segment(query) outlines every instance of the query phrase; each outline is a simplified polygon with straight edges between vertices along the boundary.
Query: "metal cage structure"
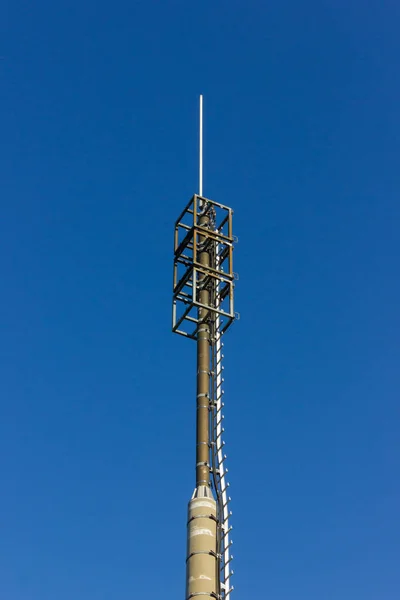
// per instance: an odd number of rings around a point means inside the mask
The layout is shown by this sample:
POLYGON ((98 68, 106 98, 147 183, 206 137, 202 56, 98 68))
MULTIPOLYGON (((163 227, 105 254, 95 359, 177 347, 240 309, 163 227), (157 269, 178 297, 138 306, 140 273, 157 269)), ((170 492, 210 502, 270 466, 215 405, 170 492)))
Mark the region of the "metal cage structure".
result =
POLYGON ((197 339, 197 333, 201 320, 198 309, 202 308, 206 309, 207 319, 210 312, 215 316, 220 316, 221 332, 225 332, 235 318, 233 293, 235 276, 233 269, 233 251, 234 239, 232 231, 232 209, 214 201, 200 196, 194 195, 176 221, 174 235, 173 303, 173 319, 172 328, 174 332, 193 339, 197 339), (201 289, 218 289, 218 297, 214 296, 214 300, 206 305, 201 302, 200 295, 201 289), (208 265, 201 264, 199 257, 200 252, 207 252, 211 257, 208 265), (207 218, 208 226, 203 225, 204 216, 207 218), (218 261, 216 256, 218 247, 218 261))

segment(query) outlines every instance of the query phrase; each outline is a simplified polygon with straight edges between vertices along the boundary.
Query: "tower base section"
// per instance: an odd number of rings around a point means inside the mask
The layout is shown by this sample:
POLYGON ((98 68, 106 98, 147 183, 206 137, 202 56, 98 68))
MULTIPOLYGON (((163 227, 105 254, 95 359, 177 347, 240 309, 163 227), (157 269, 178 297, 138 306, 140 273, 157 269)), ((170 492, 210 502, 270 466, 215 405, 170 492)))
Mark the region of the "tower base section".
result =
POLYGON ((219 583, 218 570, 217 541, 217 507, 211 491, 206 485, 196 488, 188 506, 187 543, 186 600, 214 600, 219 597, 218 592, 219 583))

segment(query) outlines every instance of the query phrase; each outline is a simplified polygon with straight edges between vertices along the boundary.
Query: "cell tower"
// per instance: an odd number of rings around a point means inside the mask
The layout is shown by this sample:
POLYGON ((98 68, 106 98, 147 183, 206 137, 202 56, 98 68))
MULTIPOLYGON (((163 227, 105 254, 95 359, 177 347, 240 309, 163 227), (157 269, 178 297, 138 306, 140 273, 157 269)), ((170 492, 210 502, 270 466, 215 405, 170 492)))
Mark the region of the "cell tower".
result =
POLYGON ((232 209, 203 196, 203 97, 200 95, 199 193, 193 196, 175 223, 173 293, 173 331, 197 342, 197 399, 196 438, 196 485, 188 507, 186 575, 186 599, 213 600, 231 600, 231 575, 231 533, 227 475, 225 461, 223 433, 223 349, 222 337, 236 317, 234 310, 234 275, 232 262, 234 241, 232 230, 232 209))

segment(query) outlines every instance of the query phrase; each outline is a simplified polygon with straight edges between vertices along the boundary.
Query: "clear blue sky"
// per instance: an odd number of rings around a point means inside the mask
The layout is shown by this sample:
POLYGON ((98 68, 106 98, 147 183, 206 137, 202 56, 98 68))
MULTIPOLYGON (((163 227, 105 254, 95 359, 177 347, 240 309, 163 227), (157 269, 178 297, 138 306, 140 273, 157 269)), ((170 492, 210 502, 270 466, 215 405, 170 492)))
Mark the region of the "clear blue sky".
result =
POLYGON ((195 344, 170 333, 173 221, 197 187, 197 94, 205 94, 205 195, 235 208, 237 296, 241 319, 226 336, 226 426, 235 530, 235 600, 398 600, 400 593, 399 305, 400 147, 400 8, 395 0, 249 1, 35 1, 12 0, 0 6, 0 173, 1 177, 0 416, 0 597, 6 600, 127 600, 184 597, 186 504, 194 486, 195 344))

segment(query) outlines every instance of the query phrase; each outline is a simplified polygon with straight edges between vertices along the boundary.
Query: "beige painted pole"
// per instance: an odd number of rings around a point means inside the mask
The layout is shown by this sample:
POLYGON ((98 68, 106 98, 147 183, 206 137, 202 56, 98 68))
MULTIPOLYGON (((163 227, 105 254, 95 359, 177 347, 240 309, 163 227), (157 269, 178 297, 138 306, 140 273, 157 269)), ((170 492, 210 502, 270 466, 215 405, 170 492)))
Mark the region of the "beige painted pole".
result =
POLYGON ((198 596, 200 600, 215 600, 217 596, 217 572, 218 564, 216 556, 217 535, 216 502, 212 497, 209 488, 200 488, 194 492, 201 494, 203 490, 208 495, 193 497, 189 504, 188 517, 187 572, 186 600, 191 600, 198 596))

